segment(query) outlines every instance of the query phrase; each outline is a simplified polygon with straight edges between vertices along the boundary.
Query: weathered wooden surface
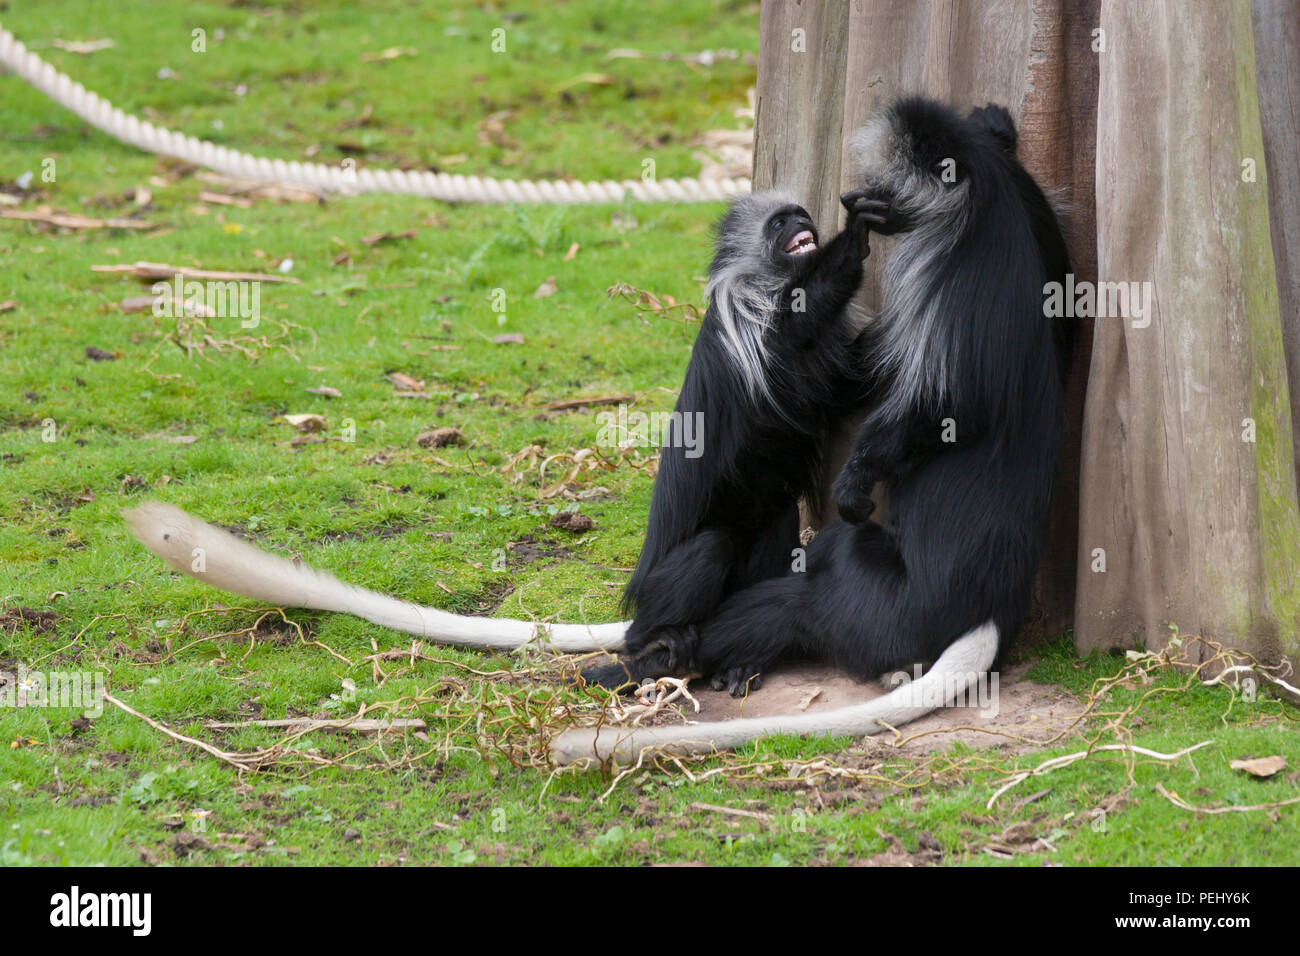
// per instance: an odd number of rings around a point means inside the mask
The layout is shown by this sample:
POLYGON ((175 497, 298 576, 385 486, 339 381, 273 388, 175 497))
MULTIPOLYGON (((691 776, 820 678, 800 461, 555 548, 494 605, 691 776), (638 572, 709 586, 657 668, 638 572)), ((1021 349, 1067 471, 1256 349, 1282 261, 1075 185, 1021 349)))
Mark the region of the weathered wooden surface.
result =
POLYGON ((1102 57, 1098 111, 1098 270, 1101 281, 1152 282, 1150 326, 1117 319, 1097 319, 1084 430, 1076 638, 1080 649, 1165 643, 1172 625, 1272 658, 1297 651, 1296 613, 1300 603, 1300 518, 1297 511, 1290 408, 1265 182, 1243 182, 1242 160, 1263 155, 1250 12, 1248 3, 1166 4, 1153 0, 1106 1, 1100 18, 1109 49, 1102 57), (1253 421, 1256 441, 1242 440, 1253 421))
POLYGON ((780 187, 792 190, 813 216, 822 234, 833 235, 838 223, 838 192, 825 186, 840 181, 841 119, 844 105, 849 12, 844 2, 820 1, 799 3, 763 3, 760 18, 760 57, 757 82, 754 181, 756 188, 780 187))

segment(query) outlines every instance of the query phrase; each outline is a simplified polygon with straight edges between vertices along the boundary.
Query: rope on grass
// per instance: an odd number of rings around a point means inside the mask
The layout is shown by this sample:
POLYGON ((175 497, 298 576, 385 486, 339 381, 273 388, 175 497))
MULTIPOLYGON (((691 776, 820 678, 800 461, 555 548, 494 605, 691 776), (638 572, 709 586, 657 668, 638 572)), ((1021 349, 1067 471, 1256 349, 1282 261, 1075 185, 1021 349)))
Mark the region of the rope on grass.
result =
POLYGON ((406 194, 451 202, 495 204, 515 203, 574 204, 618 202, 628 198, 648 202, 695 202, 718 201, 751 191, 750 180, 742 178, 601 181, 597 182, 508 180, 411 170, 363 169, 258 157, 161 127, 130 115, 85 88, 29 50, 0 25, 0 64, 93 126, 120 141, 155 154, 169 156, 240 179, 305 187, 322 192, 349 194, 372 193, 406 194))

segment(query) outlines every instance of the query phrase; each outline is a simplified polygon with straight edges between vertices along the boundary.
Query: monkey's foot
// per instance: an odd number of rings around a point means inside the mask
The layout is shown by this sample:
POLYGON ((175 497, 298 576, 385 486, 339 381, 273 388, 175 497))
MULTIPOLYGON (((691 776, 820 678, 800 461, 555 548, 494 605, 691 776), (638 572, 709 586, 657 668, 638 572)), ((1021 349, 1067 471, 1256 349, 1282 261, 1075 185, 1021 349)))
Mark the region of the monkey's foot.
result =
POLYGON ((655 679, 665 676, 677 676, 682 670, 671 665, 670 654, 663 648, 655 646, 636 656, 623 656, 615 663, 588 668, 582 671, 582 676, 588 685, 597 685, 612 690, 631 693, 646 679, 655 679))
POLYGON ((581 673, 588 684, 595 684, 614 690, 623 689, 630 692, 647 678, 654 679, 665 676, 683 676, 691 669, 700 639, 697 628, 687 625, 658 628, 650 634, 640 650, 622 654, 616 663, 588 668, 581 673))
POLYGON ((762 668, 756 665, 741 665, 726 668, 714 673, 710 679, 713 690, 727 690, 730 695, 738 698, 761 689, 763 678, 762 668))
MULTIPOLYGON (((616 691, 622 690, 630 693, 639 683, 633 673, 633 669, 625 665, 621 660, 612 664, 590 667, 583 670, 580 674, 588 686, 599 686, 616 691)), ((628 664, 635 663, 633 658, 628 664)))

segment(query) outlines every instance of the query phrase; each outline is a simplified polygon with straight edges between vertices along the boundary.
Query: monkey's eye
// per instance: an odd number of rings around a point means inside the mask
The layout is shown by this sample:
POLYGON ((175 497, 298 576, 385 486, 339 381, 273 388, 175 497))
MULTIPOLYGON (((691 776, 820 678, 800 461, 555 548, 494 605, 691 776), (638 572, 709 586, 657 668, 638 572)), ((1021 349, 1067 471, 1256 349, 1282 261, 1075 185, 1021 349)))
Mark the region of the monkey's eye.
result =
POLYGON ((779 231, 784 228, 785 220, 783 217, 778 217, 770 221, 770 228, 774 231, 780 232, 779 231))

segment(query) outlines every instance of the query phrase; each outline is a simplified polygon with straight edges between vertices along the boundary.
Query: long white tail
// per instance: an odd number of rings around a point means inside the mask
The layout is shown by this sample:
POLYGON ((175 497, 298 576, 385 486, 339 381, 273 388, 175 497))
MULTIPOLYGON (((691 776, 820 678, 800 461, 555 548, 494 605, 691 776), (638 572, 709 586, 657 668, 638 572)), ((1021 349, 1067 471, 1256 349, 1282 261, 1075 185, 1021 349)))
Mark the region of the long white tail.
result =
POLYGON ((947 704, 966 696, 974 684, 988 673, 997 656, 998 628, 990 621, 964 634, 945 650, 931 669, 920 678, 869 702, 824 712, 737 719, 697 725, 638 728, 578 728, 565 731, 551 741, 551 755, 557 765, 598 765, 608 761, 632 763, 649 747, 671 756, 724 750, 766 736, 782 733, 804 736, 845 735, 864 736, 913 721, 936 709, 935 700, 947 704))
MULTIPOLYGON (((520 620, 463 616, 418 605, 341 582, 328 574, 265 552, 168 504, 149 501, 123 514, 138 539, 172 568, 219 589, 285 607, 298 607, 351 614, 388 628, 417 635, 436 643, 491 649, 514 649, 542 635, 559 652, 621 651, 627 624, 540 624, 520 620)), ((724 750, 772 734, 865 736, 918 719, 936 708, 936 699, 946 704, 962 696, 990 669, 997 654, 998 630, 991 621, 955 640, 922 677, 870 702, 821 713, 780 715, 695 725, 648 728, 577 728, 562 733, 551 742, 552 755, 558 765, 631 762, 649 748, 676 755, 724 750)))
POLYGON ((123 513, 138 540, 176 570, 219 589, 285 607, 296 607, 347 613, 388 628, 425 637, 431 642, 487 649, 514 649, 540 636, 556 649, 565 652, 613 651, 622 649, 626 624, 541 624, 519 620, 465 616, 421 606, 341 582, 332 576, 265 552, 174 507, 160 502, 148 502, 123 513))

